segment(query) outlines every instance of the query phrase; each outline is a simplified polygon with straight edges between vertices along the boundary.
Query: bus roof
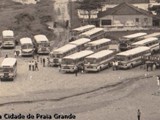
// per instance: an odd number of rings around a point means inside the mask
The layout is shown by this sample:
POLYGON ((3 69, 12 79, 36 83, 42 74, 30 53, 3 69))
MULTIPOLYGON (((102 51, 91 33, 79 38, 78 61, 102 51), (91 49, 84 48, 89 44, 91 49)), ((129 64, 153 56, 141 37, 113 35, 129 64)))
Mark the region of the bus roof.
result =
POLYGON ((23 38, 21 38, 20 41, 21 44, 32 44, 32 42, 31 38, 27 37, 23 38))
POLYGON ((124 36, 124 38, 130 39, 135 38, 141 37, 142 36, 147 35, 147 33, 139 32, 141 33, 136 33, 129 35, 124 36))
POLYGON ((89 55, 95 53, 93 51, 89 50, 83 50, 85 51, 81 51, 68 56, 64 57, 64 59, 73 59, 73 60, 81 58, 89 55))
POLYGON ((160 32, 154 32, 156 33, 151 33, 153 34, 146 35, 143 37, 141 38, 147 38, 160 36, 160 32))
POLYGON ((81 38, 79 39, 78 39, 72 42, 69 43, 71 44, 80 45, 90 42, 91 40, 87 38, 81 38))
POLYGON ((2 67, 5 66, 11 66, 12 67, 16 62, 17 61, 16 58, 6 58, 2 61, 1 65, 2 67))
POLYGON ((95 25, 87 25, 83 26, 73 29, 73 31, 81 31, 92 28, 95 28, 95 25))
POLYGON ((91 55, 85 58, 97 58, 95 59, 103 57, 110 54, 114 52, 115 51, 109 50, 104 50, 100 51, 91 55))
POLYGON ((63 53, 77 47, 76 45, 71 44, 67 44, 59 48, 52 51, 52 53, 63 53))
POLYGON ((128 50, 124 52, 118 53, 117 55, 123 56, 127 56, 137 54, 137 53, 145 51, 150 49, 150 48, 145 46, 142 46, 138 47, 128 50))
POLYGON ((98 40, 97 40, 87 43, 91 45, 96 45, 103 44, 104 43, 112 41, 110 40, 112 39, 103 38, 98 40))
POLYGON ((48 42, 48 40, 46 36, 41 34, 37 35, 35 35, 34 38, 37 42, 48 42))
POLYGON ((83 35, 88 36, 89 36, 96 33, 104 30, 103 28, 94 28, 81 34, 83 37, 83 35))
POLYGON ((2 35, 5 36, 14 36, 14 32, 11 30, 4 30, 3 32, 2 30, 2 35))
POLYGON ((152 38, 147 38, 137 42, 136 42, 131 45, 142 45, 149 42, 156 41, 159 39, 155 37, 150 37, 152 38))

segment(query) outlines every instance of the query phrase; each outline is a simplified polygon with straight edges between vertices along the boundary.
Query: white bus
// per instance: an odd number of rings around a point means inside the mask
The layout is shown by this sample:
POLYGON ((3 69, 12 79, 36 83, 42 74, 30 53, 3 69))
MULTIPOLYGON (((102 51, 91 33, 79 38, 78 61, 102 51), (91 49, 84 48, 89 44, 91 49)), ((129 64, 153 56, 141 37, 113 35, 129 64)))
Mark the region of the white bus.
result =
POLYGON ((79 51, 84 50, 86 48, 86 44, 91 41, 90 39, 86 38, 82 38, 78 39, 74 41, 69 43, 70 44, 76 45, 78 50, 79 51))
POLYGON ((84 66, 84 70, 88 72, 89 71, 100 71, 110 66, 112 61, 114 58, 115 52, 111 50, 103 50, 101 51, 100 51, 91 55, 86 57, 85 60, 84 66))
POLYGON ((160 41, 160 32, 155 32, 141 37, 139 38, 140 40, 145 39, 152 37, 155 37, 159 39, 160 41))
POLYGON ((83 33, 78 36, 81 38, 88 38, 92 40, 101 39, 99 38, 104 38, 105 37, 105 33, 103 28, 94 28, 90 30, 83 33))
POLYGON ((118 68, 122 68, 126 69, 129 68, 133 68, 134 66, 142 64, 142 56, 150 56, 151 54, 150 48, 145 46, 142 46, 135 48, 119 53, 115 56, 115 60, 118 61, 118 68))
POLYGON ((62 58, 68 55, 72 54, 76 52, 78 52, 77 45, 69 44, 67 44, 57 49, 51 51, 49 56, 50 66, 55 66, 60 65, 62 58))
POLYGON ((34 52, 35 49, 32 41, 31 38, 25 37, 26 38, 21 38, 20 41, 21 51, 21 55, 24 56, 31 56, 35 53, 34 52))
POLYGON ((147 35, 147 33, 139 32, 141 33, 135 33, 130 35, 124 36, 121 38, 120 37, 120 42, 119 46, 121 51, 125 51, 126 50, 131 49, 131 44, 140 40, 139 37, 141 37, 147 35))
POLYGON ((14 48, 15 47, 15 43, 14 32, 11 30, 5 30, 3 31, 2 32, 2 47, 7 48, 14 48))
POLYGON ((95 25, 86 25, 84 26, 83 26, 76 28, 72 30, 72 35, 75 40, 79 34, 80 35, 82 33, 92 29, 95 28, 95 25))
POLYGON ((36 52, 39 54, 49 54, 50 52, 50 43, 46 36, 44 35, 35 35, 34 37, 34 41, 36 49, 36 52))
POLYGON ((71 55, 67 56, 62 59, 61 68, 62 71, 67 72, 75 72, 77 69, 78 68, 82 67, 84 64, 84 59, 85 57, 90 55, 94 53, 93 51, 89 50, 83 50, 85 51, 78 52, 71 55))
POLYGON ((111 39, 103 38, 98 40, 97 40, 90 42, 89 42, 85 45, 88 47, 86 48, 95 52, 106 49, 108 49, 110 44, 111 44, 111 39))
POLYGON ((16 58, 5 58, 2 62, 0 68, 0 79, 3 80, 14 80, 15 76, 16 78, 17 72, 17 62, 16 58))
POLYGON ((151 52, 154 53, 157 51, 159 51, 160 47, 159 43, 160 43, 158 38, 154 37, 150 37, 152 38, 147 38, 132 44, 133 47, 144 46, 150 47, 151 52))

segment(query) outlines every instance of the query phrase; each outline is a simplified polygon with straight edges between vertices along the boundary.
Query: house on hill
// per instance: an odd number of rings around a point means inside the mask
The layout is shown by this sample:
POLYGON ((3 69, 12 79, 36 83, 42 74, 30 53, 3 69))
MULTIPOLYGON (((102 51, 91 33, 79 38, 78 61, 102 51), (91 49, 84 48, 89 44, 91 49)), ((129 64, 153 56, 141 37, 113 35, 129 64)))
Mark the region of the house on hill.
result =
POLYGON ((132 4, 146 3, 150 3, 150 0, 105 0, 103 1, 107 4, 120 4, 124 2, 126 2, 132 4))
POLYGON ((98 13, 99 25, 101 27, 151 27, 153 24, 153 14, 149 12, 134 6, 125 2, 122 3, 113 8, 107 9, 106 11, 102 11, 98 13))

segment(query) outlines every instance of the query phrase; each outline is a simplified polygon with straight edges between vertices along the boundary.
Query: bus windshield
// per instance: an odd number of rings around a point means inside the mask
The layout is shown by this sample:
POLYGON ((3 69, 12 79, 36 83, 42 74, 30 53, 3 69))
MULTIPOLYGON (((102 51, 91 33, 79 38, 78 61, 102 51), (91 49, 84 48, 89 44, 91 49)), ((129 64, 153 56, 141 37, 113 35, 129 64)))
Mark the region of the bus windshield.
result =
POLYGON ((39 47, 49 47, 49 43, 48 42, 44 42, 42 43, 38 43, 39 47))
POLYGON ((62 62, 62 64, 72 65, 76 62, 74 60, 70 59, 63 59, 62 62))
POLYGON ((22 49, 30 49, 34 47, 30 44, 24 44, 26 45, 22 45, 22 49))
POLYGON ((0 70, 0 72, 13 72, 13 68, 1 67, 0 70))
POLYGON ((7 36, 8 37, 4 37, 3 40, 6 41, 13 41, 13 37, 7 36))
POLYGON ((127 56, 118 56, 117 54, 116 59, 116 60, 120 61, 124 61, 128 60, 127 56))
POLYGON ((85 64, 96 64, 97 62, 98 61, 94 58, 88 58, 85 60, 85 64))

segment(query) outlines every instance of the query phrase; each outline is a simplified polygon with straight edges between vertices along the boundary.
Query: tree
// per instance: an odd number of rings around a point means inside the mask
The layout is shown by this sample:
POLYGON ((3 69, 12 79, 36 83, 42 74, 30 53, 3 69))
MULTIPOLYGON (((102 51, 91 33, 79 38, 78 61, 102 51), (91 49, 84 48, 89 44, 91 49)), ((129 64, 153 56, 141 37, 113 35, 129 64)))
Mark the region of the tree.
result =
POLYGON ((88 15, 88 23, 90 23, 91 16, 91 12, 98 9, 102 8, 103 4, 101 3, 105 1, 103 0, 80 0, 78 1, 79 5, 78 9, 80 9, 86 11, 87 11, 88 15))

